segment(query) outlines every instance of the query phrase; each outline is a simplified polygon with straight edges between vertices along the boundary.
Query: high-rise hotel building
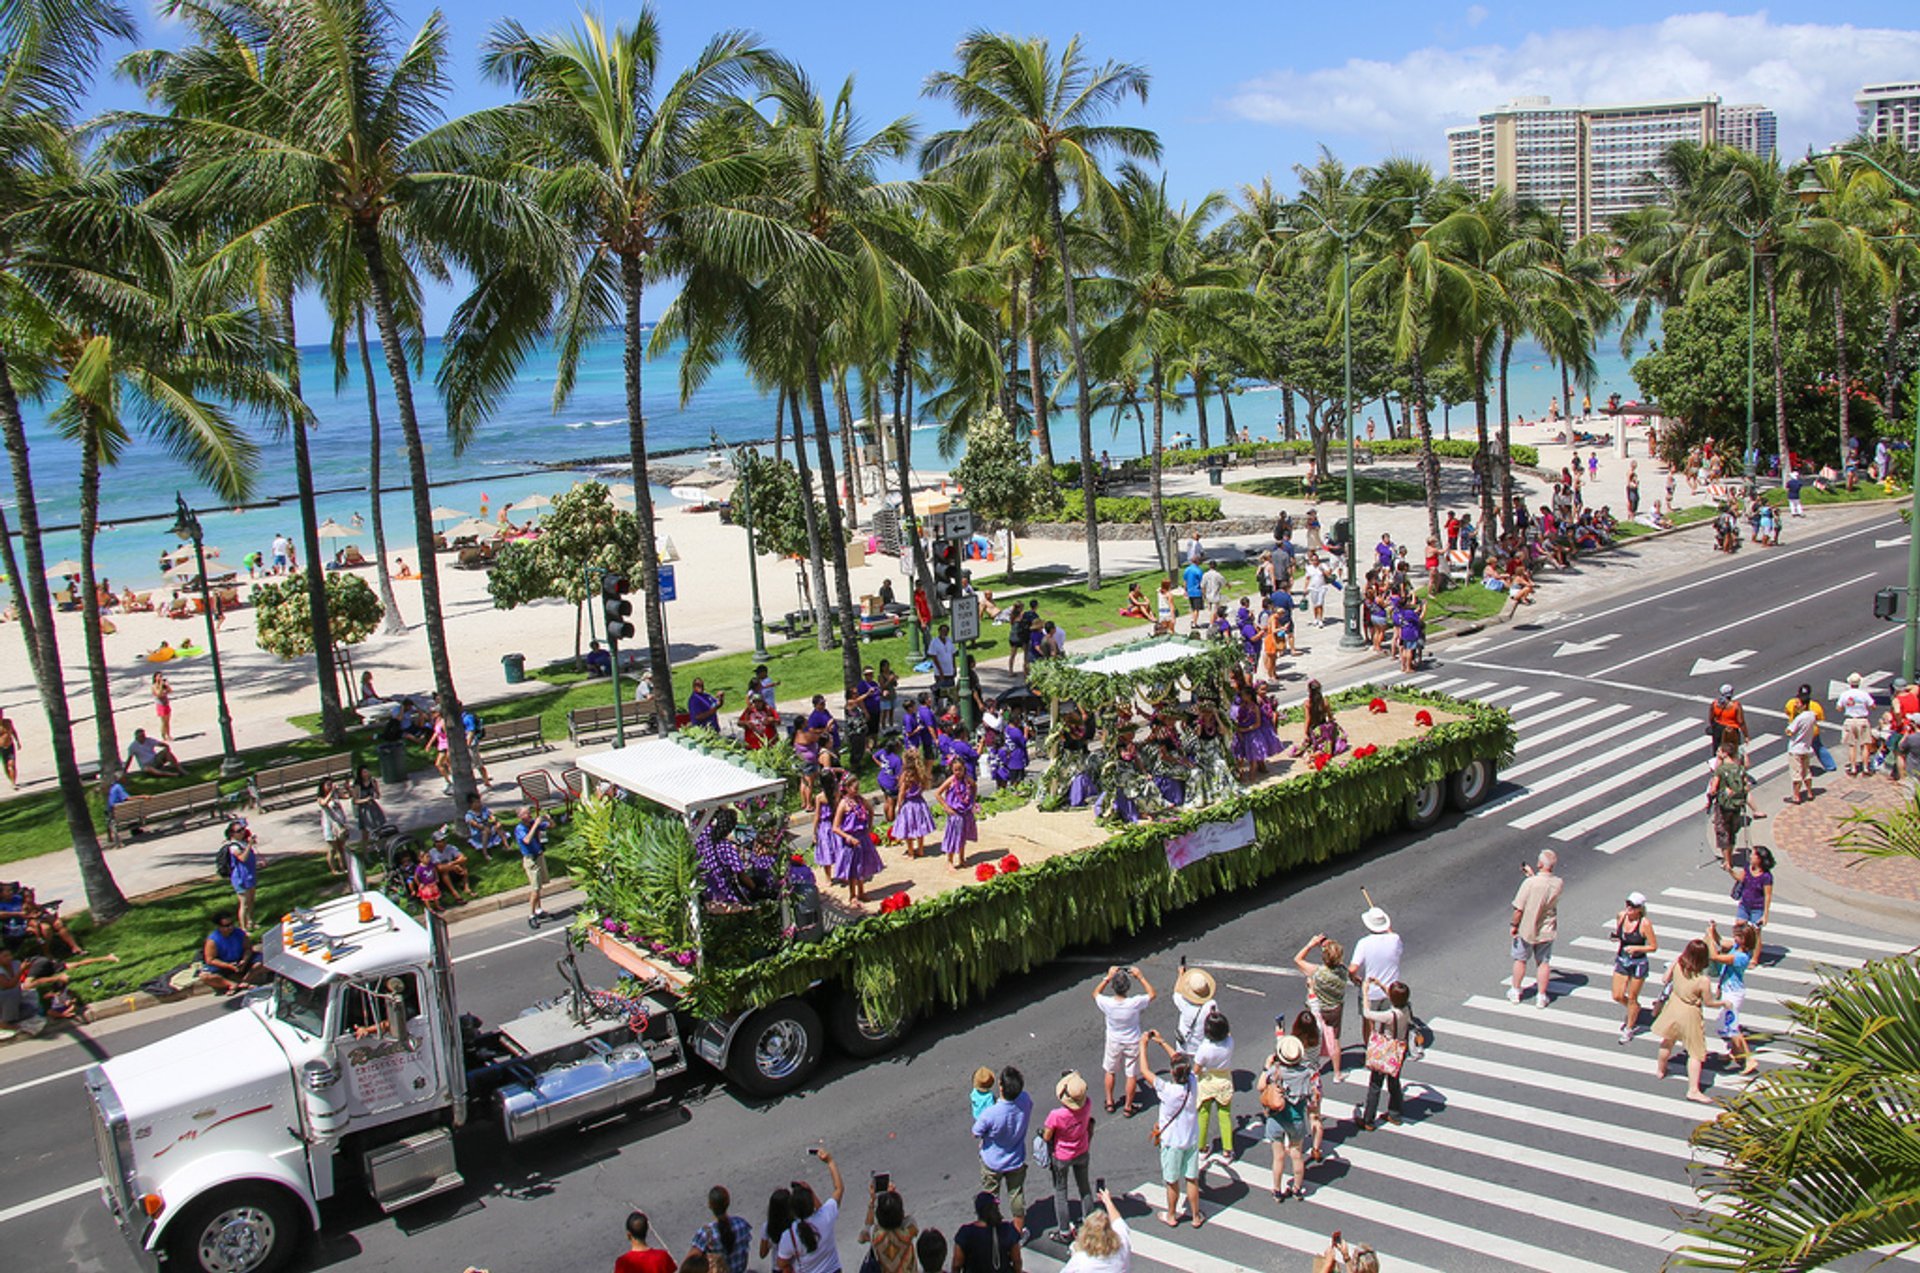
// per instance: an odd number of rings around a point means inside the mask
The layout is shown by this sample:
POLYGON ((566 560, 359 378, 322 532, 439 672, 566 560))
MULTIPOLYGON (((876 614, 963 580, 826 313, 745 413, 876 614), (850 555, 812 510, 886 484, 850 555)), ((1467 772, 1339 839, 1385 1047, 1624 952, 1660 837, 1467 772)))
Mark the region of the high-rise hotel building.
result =
POLYGON ((1448 174, 1482 197, 1500 188, 1557 212, 1569 236, 1578 237, 1602 228, 1613 216, 1658 201, 1659 187, 1648 179, 1673 141, 1719 142, 1766 155, 1776 149, 1776 122, 1773 112, 1757 105, 1723 106, 1717 98, 1610 106, 1555 106, 1547 97, 1527 97, 1483 114, 1477 123, 1447 130, 1448 174))
POLYGON ((1892 140, 1910 152, 1920 152, 1920 82, 1904 82, 1864 86, 1854 97, 1859 114, 1859 132, 1876 141, 1892 140))

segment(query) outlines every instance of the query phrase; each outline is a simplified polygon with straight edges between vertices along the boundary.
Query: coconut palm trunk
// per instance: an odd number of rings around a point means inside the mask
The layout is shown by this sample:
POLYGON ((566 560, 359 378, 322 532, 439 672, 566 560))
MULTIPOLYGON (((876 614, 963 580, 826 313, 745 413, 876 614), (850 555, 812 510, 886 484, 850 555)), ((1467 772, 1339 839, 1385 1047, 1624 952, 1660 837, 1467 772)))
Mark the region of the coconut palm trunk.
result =
POLYGON ((910 473, 910 429, 906 414, 906 399, 912 356, 912 333, 908 325, 902 323, 893 372, 893 421, 896 477, 902 517, 903 535, 913 568, 914 584, 931 600, 930 568, 920 536, 918 522, 913 506, 910 473))
POLYGON ((833 378, 835 407, 840 430, 847 524, 850 531, 857 531, 859 527, 858 507, 860 492, 860 476, 853 415, 846 385, 846 371, 838 368, 833 378))
MULTIPOLYGON (((1439 510, 1439 470, 1433 444, 1430 417, 1427 408, 1427 389, 1422 362, 1422 352, 1417 342, 1412 352, 1410 367, 1412 398, 1405 404, 1419 442, 1430 537, 1436 544, 1441 542, 1439 510)), ((1439 555, 1435 581, 1442 590, 1448 585, 1448 557, 1442 551, 1439 555)))
POLYGON ((1490 542, 1494 535, 1494 528, 1499 524, 1496 518, 1493 491, 1495 480, 1490 442, 1488 386, 1483 371, 1486 336, 1475 337, 1472 353, 1474 364, 1473 384, 1477 451, 1473 462, 1480 474, 1480 529, 1482 542, 1490 542))
POLYGON ((1087 551, 1089 591, 1098 591, 1102 585, 1097 515, 1096 485, 1092 455, 1092 399, 1078 312, 1077 290, 1073 273, 1061 203, 1062 193, 1058 174, 1050 164, 1045 170, 1049 212, 1062 279, 1067 332, 1074 364, 1080 474, 1084 500, 1084 523, 1087 551))
POLYGON ((11 379, 12 372, 4 351, 0 351, 0 427, 10 462, 24 555, 24 569, 10 570, 23 619, 23 635, 29 639, 35 677, 48 723, 48 749, 53 759, 65 815, 89 908, 96 923, 109 924, 127 911, 128 905, 105 861, 73 749, 72 730, 50 598, 45 579, 46 566, 23 419, 11 379))
POLYGON ((1770 259, 1763 258, 1763 275, 1765 288, 1776 414, 1776 437, 1779 461, 1783 471, 1791 453, 1789 437, 1782 339, 1778 308, 1778 281, 1776 268, 1770 259))
POLYGON ((1205 375, 1195 375, 1191 380, 1193 391, 1193 401, 1196 409, 1198 445, 1202 451, 1209 449, 1211 444, 1207 403, 1208 392, 1205 375))
POLYGON ((407 449, 407 459, 421 587, 423 613, 430 663, 439 709, 445 722, 455 808, 462 808, 475 791, 471 759, 461 718, 462 708, 454 682, 446 636, 431 509, 431 492, 423 442, 414 403, 411 380, 394 303, 392 285, 376 220, 360 220, 355 227, 359 247, 367 268, 374 315, 407 449))
POLYGON ((1237 429, 1232 406, 1232 397, 1230 384, 1223 382, 1218 389, 1222 410, 1227 445, 1237 442, 1237 429))
POLYGON ((100 432, 89 411, 90 421, 81 448, 79 523, 83 637, 89 663, 88 676, 95 717, 95 727, 101 775, 115 772, 120 756, 106 660, 101 612, 95 601, 98 589, 95 562, 95 538, 97 533, 101 473, 100 432))
POLYGON ((776 392, 776 417, 774 439, 774 460, 777 465, 783 460, 784 449, 786 393, 783 390, 776 392))
POLYGON ((1840 460, 1836 467, 1843 470, 1849 444, 1851 387, 1850 367, 1846 349, 1847 331, 1845 308, 1845 287, 1836 287, 1833 294, 1836 338, 1835 353, 1838 388, 1838 439, 1840 460))
POLYGON ((1514 514, 1514 492, 1511 450, 1511 426, 1509 396, 1509 368, 1515 341, 1511 333, 1503 335, 1500 359, 1499 422, 1499 456, 1501 499, 1501 525, 1507 527, 1514 514))
MULTIPOLYGON (((1149 387, 1153 405, 1152 443, 1150 467, 1150 513, 1157 555, 1168 578, 1172 580, 1175 568, 1175 557, 1169 550, 1163 495, 1164 416, 1163 387, 1163 365, 1160 355, 1156 353, 1150 358, 1150 378, 1149 387)), ((1090 509, 1093 505, 1093 495, 1089 488, 1087 500, 1090 509)))
POLYGON ((389 571, 382 509, 381 454, 382 444, 377 385, 367 334, 365 306, 356 307, 357 338, 356 342, 366 386, 368 409, 370 447, 369 462, 370 525, 374 549, 378 595, 383 608, 383 632, 389 635, 403 635, 407 627, 399 612, 389 571))
POLYGON ((1033 407, 1033 420, 1045 480, 1050 488, 1055 482, 1055 460, 1050 433, 1050 413, 1044 382, 1042 348, 1040 340, 1038 300, 1043 281, 1043 263, 1037 256, 1032 267, 1024 299, 1026 312, 1025 326, 1028 349, 1028 370, 1033 407))
POLYGON ((639 561, 643 587, 642 612, 648 647, 656 735, 664 736, 673 730, 676 700, 672 684, 671 652, 668 642, 659 585, 660 566, 656 536, 643 403, 642 365, 645 351, 641 312, 644 290, 644 267, 640 254, 622 254, 624 353, 623 364, 630 456, 639 539, 639 561))
MULTIPOLYGON (((328 612, 324 565, 318 533, 318 518, 307 426, 301 418, 289 420, 301 527, 302 549, 305 559, 302 575, 308 599, 321 710, 323 738, 333 746, 347 743, 328 612)), ((289 287, 279 298, 288 351, 286 382, 293 399, 303 399, 299 349, 295 337, 292 291, 289 287)))
POLYGON ((792 431, 796 464, 802 491, 803 518, 809 547, 807 569, 816 625, 816 646, 823 651, 832 647, 831 601, 826 582, 824 548, 815 497, 815 488, 811 465, 807 455, 804 411, 797 391, 783 390, 790 398, 792 431))
POLYGON ((807 319, 805 354, 806 389, 815 429, 815 440, 823 490, 827 492, 825 533, 827 554, 831 565, 838 610, 844 685, 849 688, 859 682, 861 670, 858 627, 856 622, 847 563, 847 540, 841 511, 835 491, 832 449, 827 423, 818 331, 810 315, 807 319))

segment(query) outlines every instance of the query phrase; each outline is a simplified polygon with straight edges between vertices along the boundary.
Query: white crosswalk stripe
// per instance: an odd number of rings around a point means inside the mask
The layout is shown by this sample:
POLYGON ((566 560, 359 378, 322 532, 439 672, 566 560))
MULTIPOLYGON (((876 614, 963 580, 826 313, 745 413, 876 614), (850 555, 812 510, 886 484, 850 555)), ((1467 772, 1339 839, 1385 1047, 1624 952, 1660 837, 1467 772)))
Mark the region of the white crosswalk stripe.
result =
MULTIPOLYGON (((1575 809, 1672 763, 1677 756, 1670 750, 1633 765, 1613 772, 1592 782, 1583 783, 1573 794, 1549 805, 1531 810, 1511 824, 1524 829, 1550 822, 1575 809)), ((1592 758, 1568 771, 1561 779, 1561 784, 1609 764, 1613 758, 1650 746, 1677 733, 1691 731, 1689 722, 1673 722, 1664 728, 1650 730, 1630 746, 1592 758)), ((1610 817, 1626 817, 1655 798, 1650 793, 1642 792, 1607 802, 1610 817)), ((1536 786, 1535 790, 1550 789, 1536 786)))
MULTIPOLYGON (((1534 1024, 1547 1027, 1572 1029, 1616 1039, 1625 1011, 1617 1008, 1614 1014, 1605 1018, 1565 1011, 1557 1013, 1549 1010, 1544 1013, 1532 1006, 1531 997, 1517 1004, 1504 999, 1487 996, 1469 996, 1464 1006, 1489 1013, 1532 1020, 1534 1024)), ((1653 997, 1643 990, 1636 1040, 1644 1039, 1652 1019, 1651 1005, 1653 997)), ((1755 1051, 1762 1063, 1783 1063, 1788 1059, 1763 1046, 1755 1051)))
MULTIPOLYGON (((1803 926, 1772 922, 1767 925, 1766 934, 1771 937, 1804 938, 1824 943, 1853 947, 1877 954, 1903 954, 1914 948, 1913 944, 1888 941, 1846 933, 1835 933, 1807 928, 1803 926)), ((1726 916, 1722 913, 1650 902, 1647 911, 1654 915, 1700 922, 1725 920, 1726 916)))
MULTIPOLYGON (((1247 1211, 1231 1208, 1211 1213, 1206 1223, 1306 1255, 1318 1256, 1327 1248, 1327 1237, 1325 1233, 1275 1221, 1247 1211)), ((1408 1273, 1439 1273, 1429 1266, 1395 1255, 1390 1262, 1391 1269, 1408 1273)))
MULTIPOLYGON (((1728 900, 1725 892, 1709 892, 1679 888, 1665 888, 1660 891, 1661 896, 1685 900, 1718 903, 1728 900)), ((1817 919, 1819 914, 1813 908, 1781 902, 1776 899, 1770 907, 1773 913, 1792 918, 1817 919)))
MULTIPOLYGON (((1803 985, 1813 985, 1821 979, 1813 972, 1781 967, 1755 964, 1749 967, 1745 977, 1749 984, 1769 979, 1780 980, 1803 985)), ((1616 943, 1604 938, 1579 937, 1566 944, 1578 949, 1600 951, 1610 954, 1616 952, 1616 943)), ((1664 949, 1650 953, 1649 958, 1663 966, 1674 961, 1680 952, 1675 949, 1664 949)))
MULTIPOLYGON (((1556 970, 1583 973, 1597 979, 1596 985, 1610 980, 1613 971, 1611 963, 1564 957, 1557 952, 1552 961, 1552 967, 1556 970)), ((1805 997, 1797 994, 1772 991, 1755 985, 1748 981, 1745 1000, 1750 1003, 1784 1004, 1805 997)))

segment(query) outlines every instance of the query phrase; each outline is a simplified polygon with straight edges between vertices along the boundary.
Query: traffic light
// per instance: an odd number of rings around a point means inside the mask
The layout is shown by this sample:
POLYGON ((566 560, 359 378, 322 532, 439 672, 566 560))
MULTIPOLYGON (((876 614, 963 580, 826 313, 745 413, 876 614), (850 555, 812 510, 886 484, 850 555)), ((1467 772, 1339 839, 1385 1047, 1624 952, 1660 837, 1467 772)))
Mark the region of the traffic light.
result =
POLYGON ((950 601, 963 595, 963 562, 960 542, 949 539, 941 539, 934 542, 932 551, 935 592, 936 598, 942 601, 950 601))
POLYGON ((632 604, 624 597, 631 587, 626 576, 612 571, 601 575, 600 587, 605 630, 610 645, 632 636, 635 631, 633 624, 627 621, 633 610, 632 604))

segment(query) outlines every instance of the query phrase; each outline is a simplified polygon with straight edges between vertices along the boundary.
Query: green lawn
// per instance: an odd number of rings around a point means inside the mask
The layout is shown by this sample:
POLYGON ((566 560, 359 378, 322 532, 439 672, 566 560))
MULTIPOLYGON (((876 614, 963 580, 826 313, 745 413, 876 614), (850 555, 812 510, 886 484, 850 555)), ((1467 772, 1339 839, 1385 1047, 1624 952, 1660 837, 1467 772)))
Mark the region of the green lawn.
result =
MULTIPOLYGON (((1354 482, 1356 503, 1404 504, 1424 501, 1424 490, 1419 484, 1380 476, 1357 474, 1354 482)), ((1242 493, 1274 498, 1305 499, 1303 478, 1298 476, 1279 476, 1227 483, 1226 489, 1242 493)), ((1322 479, 1319 489, 1322 497, 1329 500, 1344 500, 1344 483, 1338 479, 1322 479)))
POLYGON ((1509 593, 1490 591, 1477 580, 1463 580, 1437 596, 1429 591, 1426 612, 1429 630, 1438 631, 1487 619, 1499 614, 1510 601, 1509 593))
MULTIPOLYGON (((217 914, 233 909, 234 896, 225 881, 210 875, 206 880, 171 891, 137 906, 111 926, 97 929, 87 915, 72 922, 74 934, 92 955, 118 954, 119 963, 94 965, 75 971, 75 986, 85 1000, 95 1001, 130 992, 195 957, 217 914)), ((343 879, 328 872, 322 854, 299 854, 265 860, 256 897, 257 925, 272 923, 292 907, 340 895, 347 891, 343 879)), ((525 886, 526 880, 516 855, 497 856, 489 862, 468 861, 475 893, 486 896, 525 886)), ((549 872, 556 878, 568 873, 565 827, 555 831, 548 853, 549 872)))
MULTIPOLYGON (((1710 505, 1699 505, 1677 510, 1669 516, 1675 527, 1711 520, 1717 513, 1717 509, 1710 505)), ((1616 528, 1616 539, 1628 539, 1656 533, 1655 529, 1639 521, 1620 521, 1616 528)))
MULTIPOLYGON (((1810 506, 1865 502, 1883 500, 1911 493, 1896 486, 1892 491, 1879 482, 1863 480, 1851 492, 1838 485, 1827 491, 1817 490, 1810 481, 1803 485, 1802 504, 1810 506)), ((1785 507, 1788 501, 1784 489, 1774 488, 1763 493, 1763 500, 1775 507, 1785 507)))

